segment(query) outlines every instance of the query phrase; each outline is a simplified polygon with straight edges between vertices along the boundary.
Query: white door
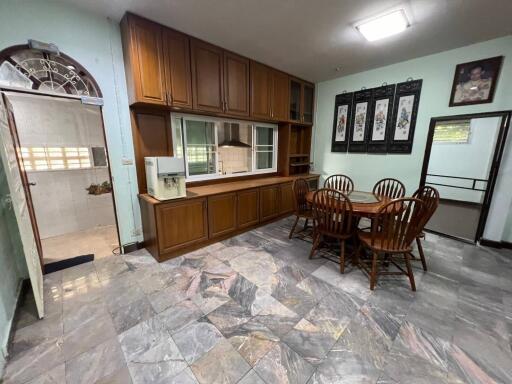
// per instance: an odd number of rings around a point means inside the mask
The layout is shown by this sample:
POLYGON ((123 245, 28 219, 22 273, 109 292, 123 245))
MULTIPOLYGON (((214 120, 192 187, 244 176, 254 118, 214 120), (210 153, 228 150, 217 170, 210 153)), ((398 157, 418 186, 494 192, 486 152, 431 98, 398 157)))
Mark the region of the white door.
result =
POLYGON ((5 171, 18 226, 29 273, 31 283, 39 316, 41 319, 44 315, 43 288, 43 278, 39 252, 28 205, 23 182, 18 163, 17 153, 9 124, 8 103, 2 92, 0 99, 0 153, 5 171))

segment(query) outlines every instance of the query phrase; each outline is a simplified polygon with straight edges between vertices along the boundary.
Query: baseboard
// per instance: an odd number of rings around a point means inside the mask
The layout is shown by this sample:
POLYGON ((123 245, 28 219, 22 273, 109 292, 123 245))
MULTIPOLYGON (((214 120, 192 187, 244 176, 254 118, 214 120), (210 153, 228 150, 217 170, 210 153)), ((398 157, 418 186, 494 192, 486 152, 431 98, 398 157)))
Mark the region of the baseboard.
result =
POLYGON ((144 248, 143 242, 136 242, 128 244, 122 246, 123 251, 122 253, 124 254, 136 251, 137 250, 144 248))
POLYGON ((495 248, 501 249, 503 248, 508 249, 512 249, 512 244, 511 242, 501 241, 496 241, 482 238, 479 243, 481 244, 479 245, 495 248))

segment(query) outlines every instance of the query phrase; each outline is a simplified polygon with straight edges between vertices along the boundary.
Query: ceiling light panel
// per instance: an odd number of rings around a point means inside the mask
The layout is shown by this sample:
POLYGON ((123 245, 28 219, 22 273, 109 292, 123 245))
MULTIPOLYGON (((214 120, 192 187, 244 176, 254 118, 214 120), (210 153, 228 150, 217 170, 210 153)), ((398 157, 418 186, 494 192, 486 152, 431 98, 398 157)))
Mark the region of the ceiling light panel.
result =
POLYGON ((378 40, 397 34, 406 30, 410 25, 403 9, 399 9, 373 18, 362 22, 356 25, 356 27, 363 36, 370 42, 378 40))

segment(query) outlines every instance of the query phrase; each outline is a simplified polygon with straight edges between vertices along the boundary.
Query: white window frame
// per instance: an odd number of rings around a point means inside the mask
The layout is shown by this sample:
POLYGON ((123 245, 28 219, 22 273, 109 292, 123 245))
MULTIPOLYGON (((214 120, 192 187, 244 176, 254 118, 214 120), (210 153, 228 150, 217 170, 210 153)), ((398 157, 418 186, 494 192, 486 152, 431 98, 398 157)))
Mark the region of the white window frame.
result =
POLYGON ((171 113, 171 127, 173 140, 177 136, 175 130, 181 128, 176 126, 175 119, 181 119, 182 141, 186 180, 187 182, 212 180, 247 176, 251 175, 277 173, 278 145, 278 124, 262 123, 225 118, 220 118, 205 116, 176 113, 171 113), (250 125, 252 130, 251 134, 252 139, 251 148, 251 171, 233 174, 219 174, 219 155, 218 130, 222 125, 223 122, 238 122, 250 125), (187 137, 186 120, 206 122, 210 122, 214 123, 215 150, 215 173, 211 174, 197 175, 190 175, 189 171, 187 151, 187 137), (272 167, 270 168, 256 170, 256 126, 273 128, 273 154, 272 167))

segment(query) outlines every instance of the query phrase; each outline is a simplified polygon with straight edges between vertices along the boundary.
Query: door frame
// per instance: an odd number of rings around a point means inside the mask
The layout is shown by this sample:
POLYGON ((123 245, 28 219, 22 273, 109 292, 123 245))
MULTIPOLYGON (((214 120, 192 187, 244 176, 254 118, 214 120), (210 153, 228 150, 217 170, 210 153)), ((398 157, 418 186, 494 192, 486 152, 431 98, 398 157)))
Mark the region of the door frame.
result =
MULTIPOLYGON (((426 181, 436 123, 446 121, 493 117, 502 117, 495 145, 486 189, 475 236, 474 243, 478 243, 482 238, 488 216, 503 154, 505 149, 506 141, 512 114, 512 110, 504 110, 502 111, 487 112, 464 114, 435 117, 431 117, 424 156, 421 177, 419 186, 422 187, 426 185, 426 181)), ((455 238, 459 240, 466 240, 450 235, 437 232, 435 233, 446 237, 455 238)))
MULTIPOLYGON (((26 171, 20 164, 20 159, 17 157, 18 166, 23 184, 25 196, 27 200, 27 206, 31 219, 39 255, 40 263, 44 275, 45 273, 45 267, 43 261, 43 255, 38 225, 29 185, 26 171)), ((98 105, 100 109, 102 131, 105 144, 105 150, 107 158, 107 165, 109 180, 112 186, 112 198, 117 238, 119 246, 122 247, 120 238, 119 225, 118 221, 113 179, 111 169, 111 162, 108 147, 103 114, 103 105, 98 105)), ((35 90, 30 90, 23 88, 0 86, 0 93, 7 105, 8 99, 4 92, 11 92, 23 94, 29 94, 39 96, 46 96, 54 98, 70 99, 72 100, 81 101, 82 97, 73 95, 48 93, 35 90)), ((19 138, 16 124, 11 128, 12 143, 17 153, 19 153, 19 138)), ((96 99, 103 100, 101 97, 96 99)))

